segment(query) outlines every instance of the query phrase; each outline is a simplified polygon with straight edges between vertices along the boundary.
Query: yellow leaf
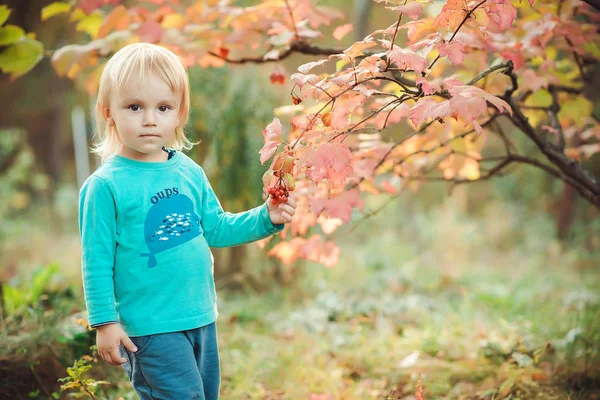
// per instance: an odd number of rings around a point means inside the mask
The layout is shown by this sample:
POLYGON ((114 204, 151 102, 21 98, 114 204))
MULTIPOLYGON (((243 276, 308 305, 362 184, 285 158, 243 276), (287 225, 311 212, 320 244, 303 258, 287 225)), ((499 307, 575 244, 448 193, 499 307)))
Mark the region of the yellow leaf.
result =
MULTIPOLYGON (((542 89, 537 91, 527 98, 525 102, 525 106, 540 107, 549 107, 552 103, 552 97, 547 90, 542 89)), ((531 125, 535 127, 539 126, 540 122, 545 121, 546 117, 546 112, 541 110, 536 110, 524 109, 523 111, 524 115, 528 118, 531 125)))
POLYGON ((3 51, 0 55, 0 67, 4 73, 11 73, 11 78, 12 80, 30 71, 43 57, 43 45, 41 42, 25 37, 14 43, 3 51))
POLYGON ((13 25, 6 25, 0 29, 0 45, 4 45, 3 46, 11 44, 17 41, 25 35, 25 31, 21 27, 13 25))
POLYGON ((96 38, 99 30, 103 22, 103 16, 95 11, 91 14, 81 19, 76 26, 76 30, 82 32, 86 32, 94 39, 96 38))
POLYGON ((178 14, 170 14, 165 16, 161 24, 162 27, 166 29, 171 28, 181 28, 185 23, 185 19, 182 15, 178 14))
POLYGON ((122 5, 119 5, 113 9, 107 17, 102 23, 97 33, 97 37, 101 38, 105 37, 110 33, 116 31, 122 30, 126 30, 129 26, 130 20, 129 12, 127 8, 122 5))
POLYGON ((88 15, 79 8, 76 8, 73 13, 71 13, 69 20, 70 22, 74 22, 79 21, 88 15))
POLYGON ((66 2, 54 2, 47 6, 42 9, 41 16, 42 22, 53 16, 68 12, 71 10, 71 4, 66 2))
POLYGON ((546 90, 542 89, 537 91, 527 98, 524 104, 528 106, 541 107, 549 107, 552 103, 552 97, 550 93, 546 90))
POLYGON ((0 8, 0 26, 4 24, 7 20, 11 13, 11 11, 7 6, 3 5, 1 5, 0 8))
POLYGON ((343 59, 339 59, 336 63, 336 70, 337 72, 341 71, 344 66, 348 64, 350 60, 347 58, 341 58, 343 59))
POLYGON ((584 49, 591 54, 594 58, 599 59, 600 59, 600 47, 597 42, 593 42, 589 41, 591 42, 586 42, 584 45, 584 49))
POLYGON ((479 25, 482 26, 487 26, 489 23, 489 18, 487 13, 484 9, 480 7, 474 12, 471 18, 479 25))
POLYGON ((568 125, 573 123, 578 126, 581 126, 585 124, 586 118, 590 116, 593 110, 593 104, 583 96, 580 96, 561 104, 561 109, 558 114, 558 118, 563 126, 568 125))
POLYGON ((480 175, 480 165, 477 161, 468 158, 464 160, 464 164, 459 171, 459 175, 470 180, 474 180, 479 179, 480 175))

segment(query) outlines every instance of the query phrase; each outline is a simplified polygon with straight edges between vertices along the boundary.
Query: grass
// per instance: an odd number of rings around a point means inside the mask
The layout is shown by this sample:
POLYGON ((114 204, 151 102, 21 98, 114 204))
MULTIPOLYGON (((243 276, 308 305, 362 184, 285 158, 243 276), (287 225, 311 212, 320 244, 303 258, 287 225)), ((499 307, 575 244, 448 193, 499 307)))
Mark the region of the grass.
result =
MULTIPOLYGON (((592 399, 600 398, 600 279, 596 256, 579 245, 564 246, 553 237, 553 221, 546 215, 527 212, 516 205, 496 203, 481 207, 476 217, 450 199, 430 210, 414 207, 415 199, 405 198, 364 222, 352 233, 344 226, 334 234, 342 249, 339 265, 330 269, 307 261, 301 266, 299 275, 290 287, 273 286, 266 293, 218 292, 220 316, 218 326, 222 373, 221 398, 226 399, 414 399, 419 380, 426 399, 592 399)), ((37 246, 52 248, 59 244, 70 251, 60 253, 61 273, 52 284, 58 294, 66 284, 76 293, 70 303, 81 307, 82 296, 77 290, 79 253, 73 249, 74 236, 53 237, 36 233, 31 233, 37 246)), ((97 370, 98 377, 115 383, 106 394, 110 398, 136 399, 121 370, 105 365, 97 370)), ((35 249, 21 248, 11 241, 9 253, 25 256, 18 261, 28 265, 47 262, 35 249)), ((250 245, 248 265, 265 265, 264 253, 250 245)), ((12 282, 25 282, 32 268, 20 268, 12 282)), ((367 209, 377 208, 379 199, 369 199, 367 209)), ((57 334, 47 327, 46 339, 57 334)))

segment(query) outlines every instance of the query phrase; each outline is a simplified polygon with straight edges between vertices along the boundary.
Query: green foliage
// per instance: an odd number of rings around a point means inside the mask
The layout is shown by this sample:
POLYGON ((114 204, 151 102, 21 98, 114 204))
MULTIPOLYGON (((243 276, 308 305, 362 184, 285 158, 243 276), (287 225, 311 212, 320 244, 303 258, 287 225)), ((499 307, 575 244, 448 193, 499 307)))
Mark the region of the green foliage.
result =
POLYGON ((64 383, 60 386, 61 392, 75 390, 78 392, 70 392, 68 396, 76 398, 87 398, 96 399, 95 394, 101 385, 110 385, 110 382, 104 381, 98 381, 88 376, 89 371, 93 366, 90 361, 95 361, 95 359, 89 356, 83 356, 83 357, 75 361, 72 367, 68 367, 67 370, 68 376, 57 380, 64 383))
POLYGON ((205 141, 198 146, 210 146, 204 165, 211 178, 216 193, 222 201, 224 207, 237 212, 257 205, 262 195, 262 176, 267 167, 260 164, 258 152, 263 145, 261 132, 268 120, 272 119, 275 96, 268 87, 268 79, 256 68, 247 68, 239 71, 229 66, 216 69, 203 69, 195 68, 190 70, 190 82, 193 99, 190 123, 198 133, 197 138, 205 141))
POLYGON ((5 73, 10 73, 13 80, 18 77, 27 73, 40 62, 43 57, 44 50, 43 45, 40 41, 35 40, 35 35, 26 33, 23 29, 17 26, 13 25, 2 26, 6 21, 10 15, 11 11, 6 5, 0 5, 0 46, 6 46, 0 53, 0 69, 5 73))
POLYGON ((10 314, 15 313, 24 307, 30 306, 38 302, 43 294, 48 283, 59 271, 59 264, 51 264, 36 271, 30 280, 24 281, 20 287, 14 287, 10 285, 3 285, 4 303, 6 307, 6 312, 10 314))
POLYGON ((22 214, 29 209, 35 197, 39 197, 48 188, 49 182, 47 175, 40 173, 32 150, 26 143, 26 135, 22 130, 16 129, 0 130, 0 188, 3 200, 0 204, 0 218, 3 222, 0 226, 0 239, 9 234, 15 234, 16 230, 13 225, 22 214))

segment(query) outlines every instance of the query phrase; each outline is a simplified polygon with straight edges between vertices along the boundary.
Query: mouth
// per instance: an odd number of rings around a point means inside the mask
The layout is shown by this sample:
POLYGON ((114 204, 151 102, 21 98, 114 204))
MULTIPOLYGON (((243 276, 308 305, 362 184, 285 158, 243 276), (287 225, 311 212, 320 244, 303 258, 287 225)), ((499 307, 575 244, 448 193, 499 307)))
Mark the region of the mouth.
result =
POLYGON ((140 135, 140 137, 160 137, 159 135, 153 134, 144 134, 140 135))

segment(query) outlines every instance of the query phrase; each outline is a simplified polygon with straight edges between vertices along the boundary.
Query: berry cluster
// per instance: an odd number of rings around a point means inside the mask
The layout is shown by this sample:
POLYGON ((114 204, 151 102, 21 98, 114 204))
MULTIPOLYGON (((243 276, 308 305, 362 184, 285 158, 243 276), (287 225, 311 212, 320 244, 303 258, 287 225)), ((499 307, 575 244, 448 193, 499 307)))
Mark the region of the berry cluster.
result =
POLYGON ((288 189, 281 180, 276 186, 271 187, 266 190, 271 196, 271 203, 276 205, 281 203, 285 203, 288 200, 289 194, 293 189, 288 189))

